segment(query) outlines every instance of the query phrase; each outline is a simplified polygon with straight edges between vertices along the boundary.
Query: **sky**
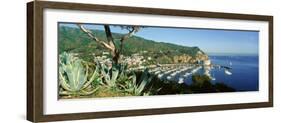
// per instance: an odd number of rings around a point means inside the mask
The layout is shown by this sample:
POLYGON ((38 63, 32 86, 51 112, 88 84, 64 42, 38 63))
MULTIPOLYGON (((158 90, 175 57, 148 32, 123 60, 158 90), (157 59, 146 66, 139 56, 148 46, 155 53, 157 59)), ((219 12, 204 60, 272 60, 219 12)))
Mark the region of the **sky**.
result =
MULTIPOLYGON (((153 40, 159 42, 166 42, 186 46, 196 46, 208 54, 229 54, 252 55, 258 55, 258 50, 259 32, 257 31, 226 30, 204 29, 179 28, 166 27, 145 27, 135 34, 137 36, 144 37, 142 38, 153 40)), ((104 30, 102 25, 86 24, 85 25, 86 28, 93 29, 104 30)), ((117 26, 110 26, 112 32, 121 33, 125 33, 128 31, 122 29, 117 26)), ((64 23, 60 23, 61 26, 78 27, 74 24, 64 23)))

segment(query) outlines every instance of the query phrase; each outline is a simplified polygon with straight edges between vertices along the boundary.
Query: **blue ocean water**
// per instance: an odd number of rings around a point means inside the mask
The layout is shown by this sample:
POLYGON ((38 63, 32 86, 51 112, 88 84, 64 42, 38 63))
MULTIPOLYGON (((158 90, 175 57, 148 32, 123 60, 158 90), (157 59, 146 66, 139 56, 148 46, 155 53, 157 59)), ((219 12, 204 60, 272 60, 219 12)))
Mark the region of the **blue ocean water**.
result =
POLYGON ((259 60, 258 56, 210 56, 210 61, 211 59, 212 64, 220 65, 230 67, 232 68, 229 71, 233 74, 229 75, 226 74, 224 69, 220 69, 215 67, 210 70, 210 73, 213 78, 214 76, 214 80, 212 80, 213 83, 220 82, 225 84, 231 87, 236 89, 238 91, 258 91, 259 85, 259 60))

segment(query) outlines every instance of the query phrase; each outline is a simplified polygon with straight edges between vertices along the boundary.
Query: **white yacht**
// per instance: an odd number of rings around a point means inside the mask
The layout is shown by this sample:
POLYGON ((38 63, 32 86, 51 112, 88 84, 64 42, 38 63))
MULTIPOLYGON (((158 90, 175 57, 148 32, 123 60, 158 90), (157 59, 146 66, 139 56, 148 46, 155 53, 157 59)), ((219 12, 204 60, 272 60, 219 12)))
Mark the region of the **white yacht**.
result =
POLYGON ((225 69, 225 74, 229 75, 233 75, 232 74, 228 69, 225 69))

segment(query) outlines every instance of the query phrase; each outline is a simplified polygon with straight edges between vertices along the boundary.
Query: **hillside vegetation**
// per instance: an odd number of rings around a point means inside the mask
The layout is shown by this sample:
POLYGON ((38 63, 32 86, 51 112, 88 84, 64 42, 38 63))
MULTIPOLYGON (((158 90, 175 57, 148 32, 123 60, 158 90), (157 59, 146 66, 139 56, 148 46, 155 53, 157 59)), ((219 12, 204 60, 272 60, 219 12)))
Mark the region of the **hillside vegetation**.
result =
MULTIPOLYGON (((167 43, 145 39, 141 37, 137 36, 133 36, 125 41, 123 56, 128 56, 145 51, 146 52, 145 56, 154 58, 158 63, 175 63, 185 61, 185 62, 192 61, 208 59, 204 52, 197 47, 180 46, 175 44, 167 43), (198 58, 203 57, 205 58, 198 58)), ((81 56, 85 56, 84 59, 86 59, 89 57, 85 57, 94 54, 97 55, 101 55, 105 50, 102 46, 97 44, 93 41, 83 32, 78 28, 63 26, 59 26, 59 53, 65 52, 71 52, 84 54, 81 56)), ((91 30, 98 38, 102 40, 106 40, 106 36, 103 30, 91 30)), ((118 33, 113 33, 113 37, 121 37, 122 34, 118 33)), ((116 41, 117 44, 121 42, 116 41)))

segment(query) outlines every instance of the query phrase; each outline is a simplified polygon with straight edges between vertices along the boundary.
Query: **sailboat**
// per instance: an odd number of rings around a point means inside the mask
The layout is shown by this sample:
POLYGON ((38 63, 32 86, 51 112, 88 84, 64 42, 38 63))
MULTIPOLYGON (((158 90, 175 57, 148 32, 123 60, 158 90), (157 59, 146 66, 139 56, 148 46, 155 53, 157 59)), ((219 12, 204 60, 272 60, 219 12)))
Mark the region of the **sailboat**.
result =
POLYGON ((180 84, 184 83, 184 78, 180 77, 178 83, 180 84))
POLYGON ((225 69, 225 74, 229 75, 233 75, 232 74, 228 69, 225 69))

